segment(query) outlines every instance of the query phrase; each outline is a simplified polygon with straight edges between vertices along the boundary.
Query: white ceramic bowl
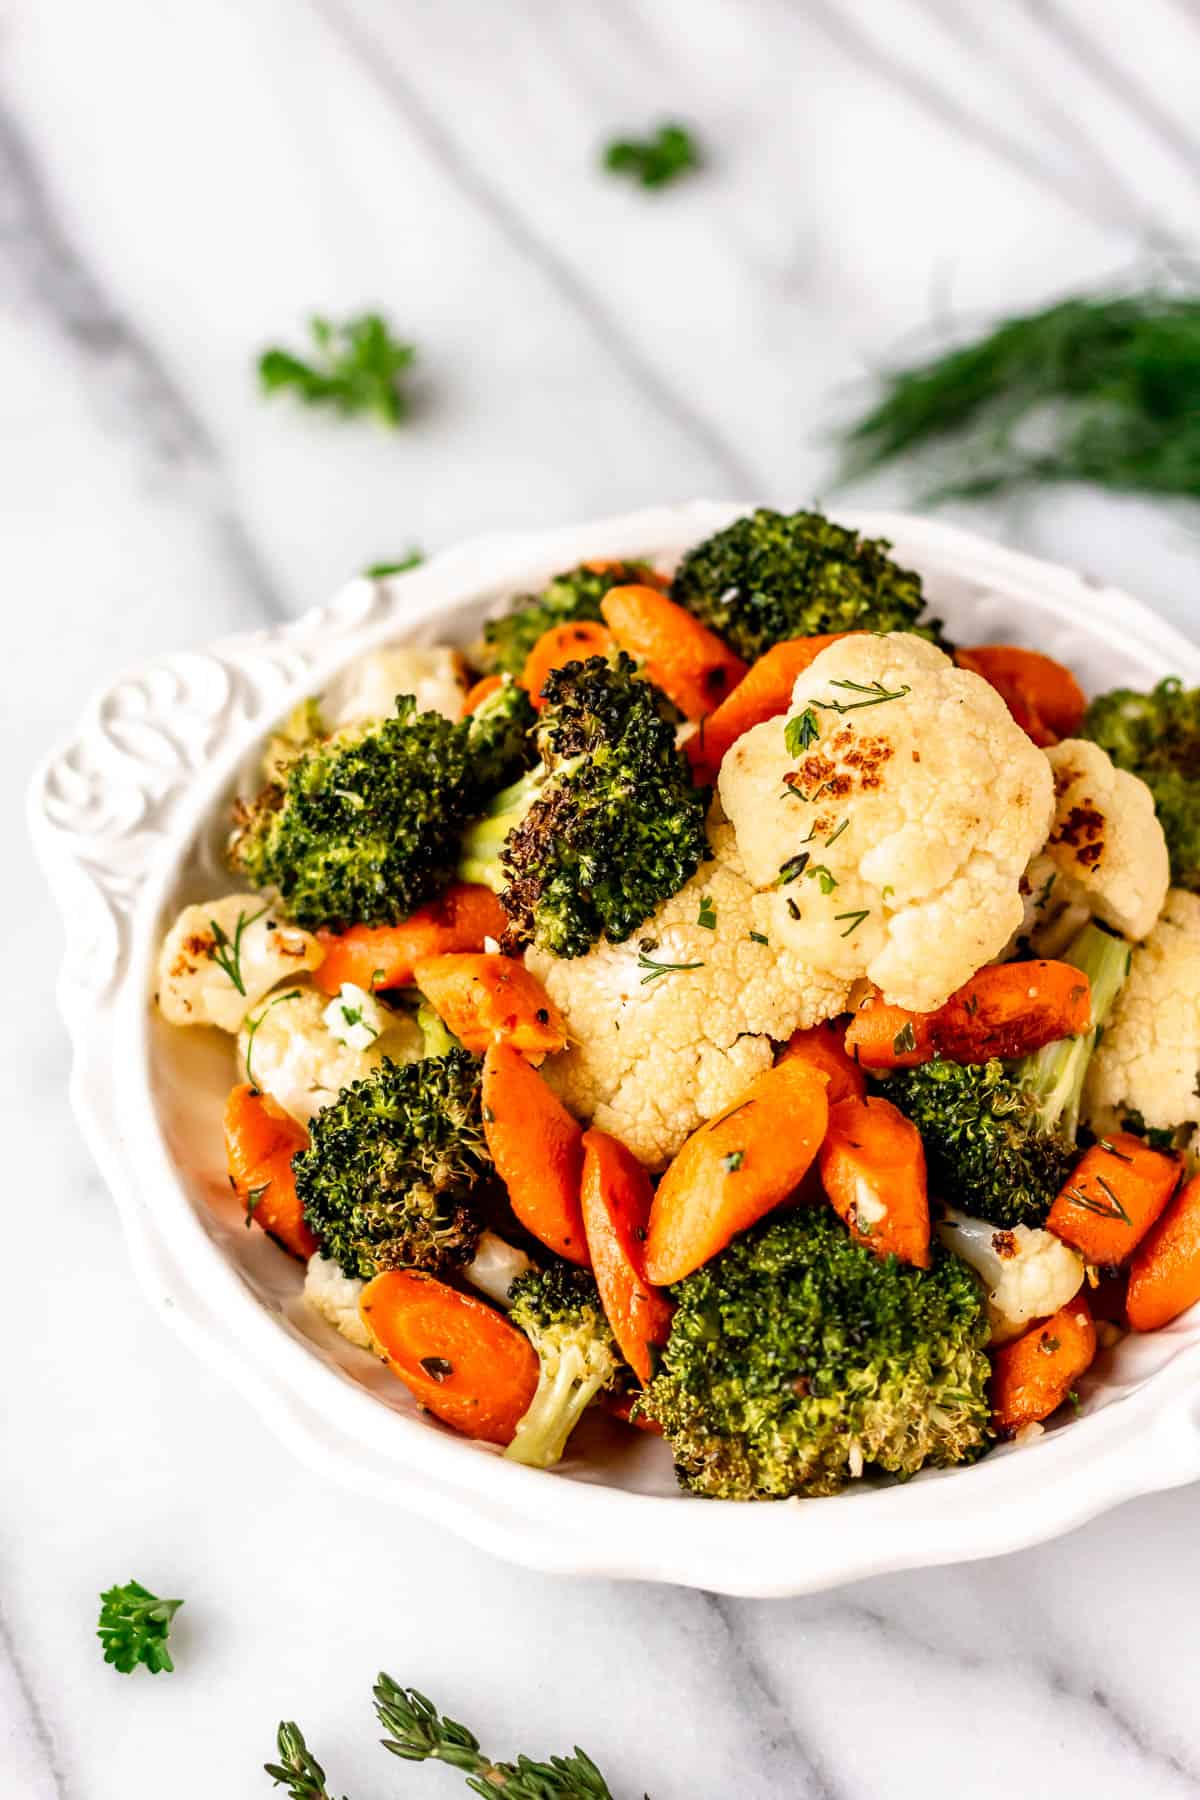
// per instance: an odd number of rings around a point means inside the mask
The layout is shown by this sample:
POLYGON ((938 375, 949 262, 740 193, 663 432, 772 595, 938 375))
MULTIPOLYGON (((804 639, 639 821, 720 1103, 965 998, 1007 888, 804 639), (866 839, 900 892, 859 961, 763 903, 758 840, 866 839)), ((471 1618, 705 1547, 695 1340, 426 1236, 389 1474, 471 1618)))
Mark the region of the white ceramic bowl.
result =
MULTIPOLYGON (((904 1486, 865 1484, 837 1498, 745 1506, 680 1496, 662 1443, 594 1419, 579 1429, 569 1461, 553 1474, 523 1469, 433 1423, 374 1359, 346 1344, 300 1301, 301 1268, 245 1223, 225 1184, 219 1114, 233 1069, 228 1036, 164 1027, 148 1005, 160 928, 183 902, 229 890, 219 859, 229 792, 269 725, 359 654, 389 640, 468 642, 506 598, 587 557, 643 556, 669 568, 682 551, 745 509, 702 502, 538 534, 490 538, 441 555, 404 577, 351 583, 332 603, 291 624, 158 661, 119 680, 91 701, 76 731, 37 771, 30 800, 34 837, 67 929, 59 996, 74 1048, 71 1093, 81 1124, 115 1198, 138 1272, 165 1319, 254 1403, 265 1421, 307 1462, 357 1489, 451 1527, 485 1548, 545 1570, 662 1580, 747 1596, 799 1594, 882 1571, 996 1554, 1048 1538, 1127 1498, 1200 1477, 1200 1308, 1156 1336, 1125 1339, 1087 1378, 1081 1417, 969 1469, 927 1474, 904 1486)), ((1005 551, 948 527, 900 515, 859 515, 847 521, 892 540, 899 560, 922 571, 932 608, 962 643, 1023 639, 1070 663, 1091 691, 1123 683, 1143 686, 1170 672, 1200 683, 1200 652, 1136 601, 1065 570, 1005 551)))

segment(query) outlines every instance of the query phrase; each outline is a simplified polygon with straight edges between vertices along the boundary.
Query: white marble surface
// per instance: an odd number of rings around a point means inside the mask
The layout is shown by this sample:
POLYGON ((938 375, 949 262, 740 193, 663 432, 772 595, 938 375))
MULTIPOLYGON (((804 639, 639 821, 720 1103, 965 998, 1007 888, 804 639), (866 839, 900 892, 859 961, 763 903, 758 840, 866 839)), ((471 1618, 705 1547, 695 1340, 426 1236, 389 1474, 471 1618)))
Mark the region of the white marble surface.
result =
MULTIPOLYGON (((28 765, 102 676, 147 654, 297 611, 367 561, 509 523, 548 523, 699 492, 799 502, 828 494, 827 430, 838 393, 935 312, 1007 308, 1124 267, 1149 246, 1194 236, 1200 165, 1200 9, 1194 0, 592 0, 209 0, 2 0, 0 22, 0 390, 3 397, 3 779, 15 829, 28 765), (248 372, 253 351, 317 305, 333 311, 381 303, 422 348, 418 417, 394 438, 258 401, 248 372), (597 143, 669 111, 693 120, 713 151, 705 178, 650 199, 593 172, 597 143)), ((420 1685, 506 1750, 588 1746, 620 1795, 838 1799, 1079 1791, 1161 1800, 1197 1792, 1195 1491, 1135 1504, 1056 1545, 990 1564, 880 1580, 817 1600, 774 1604, 530 1577, 334 1488, 300 1468, 148 1312, 66 1105, 63 1038, 49 996, 60 935, 23 847, 9 861, 7 1184, 0 1494, 0 1788, 5 1800, 253 1800, 278 1716, 296 1715, 352 1800, 461 1791, 450 1771, 400 1768, 375 1749, 368 1688, 378 1666, 420 1685), (174 1678, 122 1680, 102 1665, 92 1633, 97 1589, 129 1575, 185 1597, 174 1678)), ((1104 573, 1195 628, 1196 514, 1065 492, 961 513, 1005 540, 1104 573)), ((860 498, 905 500, 903 479, 891 477, 860 498)))

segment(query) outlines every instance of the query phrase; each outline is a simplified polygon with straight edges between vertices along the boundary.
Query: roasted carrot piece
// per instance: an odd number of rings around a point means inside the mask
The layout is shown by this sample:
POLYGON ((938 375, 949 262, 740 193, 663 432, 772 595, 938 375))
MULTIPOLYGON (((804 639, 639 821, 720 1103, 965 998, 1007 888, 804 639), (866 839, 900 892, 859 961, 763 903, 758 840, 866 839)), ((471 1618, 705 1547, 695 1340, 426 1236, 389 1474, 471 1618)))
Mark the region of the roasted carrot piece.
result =
POLYGON ((719 1252, 734 1236, 791 1196, 811 1166, 826 1129, 829 1112, 824 1073, 800 1058, 789 1058, 758 1076, 735 1104, 692 1134, 663 1175, 652 1205, 644 1268, 649 1281, 663 1287, 683 1278, 719 1252))
POLYGON ((552 626, 540 636, 528 655, 521 679, 536 710, 541 710, 545 703, 542 694, 545 681, 552 671, 571 662, 584 660, 597 655, 607 655, 613 644, 613 634, 599 622, 582 620, 552 626))
POLYGON ((670 1300, 646 1280, 643 1255, 654 1191, 644 1168, 625 1146, 605 1132, 592 1128, 584 1134, 581 1197, 584 1228, 593 1271, 604 1310, 623 1356, 644 1385, 652 1375, 651 1347, 666 1343, 673 1311, 670 1300))
POLYGON ((490 674, 481 678, 470 687, 463 702, 463 717, 472 715, 489 696, 503 685, 503 676, 499 674, 490 674))
POLYGON ((831 1020, 814 1027, 796 1030, 780 1055, 780 1061, 795 1057, 809 1063, 827 1076, 827 1097, 830 1108, 843 1099, 853 1098, 862 1099, 866 1092, 866 1080, 859 1065, 848 1052, 844 1044, 845 1028, 840 1021, 831 1020))
POLYGON ((638 1430, 661 1437, 664 1433, 661 1425, 642 1411, 633 1412, 640 1393, 636 1391, 604 1391, 597 1398, 596 1404, 611 1416, 638 1430))
POLYGON ((1123 1264, 1163 1212, 1178 1183, 1182 1167, 1178 1157, 1149 1148, 1141 1138, 1122 1131, 1098 1142, 1085 1152, 1055 1200, 1047 1220, 1047 1228, 1080 1252, 1087 1262, 1101 1266, 1123 1264))
POLYGON ((324 927, 316 933, 325 950, 325 959, 312 977, 321 990, 334 996, 347 981, 369 992, 413 984, 415 964, 426 957, 453 952, 482 951, 487 938, 499 939, 507 928, 507 917, 494 891, 482 885, 457 883, 397 925, 380 927, 354 926, 339 934, 324 927))
POLYGON ((806 670, 821 651, 848 634, 838 633, 787 640, 773 646, 754 662, 740 682, 702 722, 702 728, 685 746, 698 783, 712 783, 716 778, 722 759, 735 742, 753 727, 789 710, 795 680, 806 670))
POLYGON ((1087 1301, 1082 1292, 1049 1319, 993 1352, 990 1392, 995 1430, 1007 1435, 1050 1416, 1068 1398, 1075 1382, 1088 1369, 1096 1354, 1096 1331, 1087 1301))
POLYGON ((669 588, 670 582, 668 577, 650 568, 637 568, 622 559, 592 559, 584 562, 582 567, 592 574, 636 574, 639 583, 664 591, 669 588))
POLYGON ((957 651, 955 659, 959 666, 977 673, 990 683, 1005 701, 1018 724, 1042 747, 1078 734, 1086 708, 1086 697, 1072 672, 1062 664, 1035 650, 1010 645, 987 645, 957 651))
POLYGON ((560 1256, 586 1267, 589 1259, 580 1199, 583 1158, 583 1130, 527 1061, 509 1044, 494 1041, 486 1048, 482 1077, 482 1101, 485 1139, 499 1178, 505 1183, 515 1216, 532 1234, 560 1256))
POLYGON ((233 1088, 226 1101, 223 1119, 228 1171, 234 1188, 247 1209, 247 1222, 257 1223, 293 1255, 306 1260, 317 1250, 319 1243, 305 1222, 292 1171, 292 1157, 308 1147, 308 1132, 271 1098, 246 1082, 233 1088))
POLYGON ((891 1255, 923 1269, 930 1265, 930 1223, 924 1150, 918 1129, 884 1098, 844 1099, 830 1108, 828 1131, 817 1158, 821 1181, 834 1208, 856 1239, 881 1256, 891 1255))
POLYGON ((1200 1175, 1187 1181, 1136 1250, 1130 1266, 1126 1303, 1126 1318, 1130 1329, 1145 1332, 1166 1325, 1200 1300, 1200 1175))
POLYGON ((504 1041, 525 1055, 538 1060, 565 1047, 567 1039, 565 1021, 540 982, 520 961, 499 955, 458 952, 421 958, 414 966, 414 981, 450 1030, 470 1052, 483 1053, 492 1042, 504 1041))
POLYGON ((879 993, 866 996, 853 1015, 845 1034, 845 1050, 860 1067, 873 1070, 913 1067, 931 1059, 935 1051, 929 1033, 930 1015, 915 1014, 885 1001, 879 993))
POLYGON ((646 677, 665 692, 689 720, 698 720, 711 713, 746 676, 747 666, 712 631, 657 589, 642 584, 611 589, 601 602, 602 613, 619 646, 644 665, 646 677))
POLYGON ((1067 963, 1033 960, 982 968, 936 1012, 916 1015, 884 1002, 877 996, 867 998, 847 1029, 846 1044, 863 1067, 871 1069, 910 1067, 936 1056, 963 1063, 1018 1059, 1060 1039, 1088 1030, 1091 1013, 1090 985, 1085 974, 1067 963))
POLYGON ((382 1272, 368 1283, 360 1298, 360 1315, 380 1353, 421 1404, 445 1423, 470 1437, 500 1445, 509 1445, 537 1387, 539 1360, 527 1337, 484 1301, 451 1288, 428 1274, 411 1270, 382 1272))

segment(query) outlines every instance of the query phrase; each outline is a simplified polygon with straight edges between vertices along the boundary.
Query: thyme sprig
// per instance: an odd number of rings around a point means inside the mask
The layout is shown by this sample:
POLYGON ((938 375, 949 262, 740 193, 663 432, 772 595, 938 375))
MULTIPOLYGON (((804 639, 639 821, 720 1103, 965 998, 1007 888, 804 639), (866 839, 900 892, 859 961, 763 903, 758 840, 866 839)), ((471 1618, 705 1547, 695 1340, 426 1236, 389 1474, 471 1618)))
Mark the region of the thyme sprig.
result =
POLYGON ((649 971, 642 976, 641 985, 647 985, 668 973, 692 971, 706 966, 702 960, 683 963, 660 963, 655 961, 644 952, 640 951, 637 960, 637 968, 649 971))

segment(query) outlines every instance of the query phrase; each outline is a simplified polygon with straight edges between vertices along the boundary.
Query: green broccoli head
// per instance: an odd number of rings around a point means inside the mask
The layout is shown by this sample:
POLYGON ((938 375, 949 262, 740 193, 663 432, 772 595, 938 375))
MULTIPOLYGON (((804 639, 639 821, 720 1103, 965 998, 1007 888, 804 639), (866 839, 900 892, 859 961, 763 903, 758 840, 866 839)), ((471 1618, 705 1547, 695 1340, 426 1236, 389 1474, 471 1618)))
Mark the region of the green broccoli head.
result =
POLYGON ((886 540, 868 540, 814 512, 782 513, 761 509, 736 521, 687 553, 680 564, 671 588, 672 597, 720 635, 748 663, 782 640, 803 636, 850 631, 914 631, 941 642, 937 623, 917 624, 924 607, 920 577, 889 559, 886 540))
POLYGON ((366 1279, 389 1269, 416 1268, 438 1273, 470 1261, 483 1225, 473 1203, 491 1168, 483 1134, 481 1111, 481 1063, 460 1048, 404 1066, 388 1060, 345 1090, 312 1120, 310 1146, 293 1159, 296 1187, 308 1223, 326 1255, 336 1260, 346 1274, 366 1279))
POLYGON ((517 596, 505 617, 487 622, 484 628, 484 667, 489 671, 506 672, 519 679, 531 649, 545 631, 557 625, 583 621, 596 622, 601 620, 600 602, 613 587, 644 581, 651 572, 646 564, 634 561, 586 563, 556 576, 541 594, 517 596))
POLYGON ((976 1458, 988 1444, 987 1360, 983 1352, 989 1330, 982 1290, 968 1265, 936 1246, 928 1271, 876 1254, 852 1240, 841 1222, 826 1209, 799 1208, 751 1230, 672 1290, 677 1306, 669 1340, 639 1406, 661 1426, 673 1451, 680 1485, 707 1497, 744 1500, 834 1493, 865 1468, 907 1478, 926 1465, 945 1467, 976 1458))
POLYGON ((882 1084, 882 1092, 916 1124, 925 1146, 931 1189, 963 1210, 1006 1229, 1042 1225, 1075 1160, 1082 1091, 1091 1056, 1129 969, 1130 947, 1126 941, 1093 922, 1082 928, 1060 957, 1088 975, 1091 1003, 1090 1030, 1077 1037, 1060 1040, 1015 1063, 989 1062, 970 1066, 938 1060, 890 1075, 882 1084))
POLYGON ((468 818, 485 807, 494 791, 531 761, 533 712, 525 693, 508 682, 470 720, 452 721, 437 712, 416 713, 412 697, 397 697, 395 717, 346 728, 299 751, 255 802, 236 806, 230 854, 231 865, 255 887, 277 887, 285 914, 306 928, 397 923, 453 879, 460 834, 468 818))
POLYGON ((526 1333, 537 1353, 540 1363, 537 1390, 505 1454, 511 1459, 535 1467, 548 1468, 562 1459, 569 1437, 588 1406, 601 1391, 619 1387, 628 1375, 606 1318, 591 1274, 560 1262, 543 1271, 532 1271, 519 1277, 510 1287, 510 1322, 526 1333))
POLYGON ((653 687, 637 678, 635 664, 623 653, 563 665, 549 676, 536 737, 542 763, 521 782, 497 796, 487 814, 465 835, 458 874, 465 880, 488 883, 498 892, 510 922, 506 950, 528 942, 563 958, 585 954, 601 937, 623 942, 659 904, 687 883, 707 851, 704 823, 708 791, 694 786, 686 757, 676 748, 673 727, 661 716, 653 687))
POLYGON ((1150 788, 1169 849, 1173 882, 1192 891, 1200 891, 1200 689, 1185 689, 1177 678, 1168 678, 1147 694, 1122 688, 1098 697, 1089 705, 1081 733, 1099 744, 1118 766, 1139 776, 1150 788))

